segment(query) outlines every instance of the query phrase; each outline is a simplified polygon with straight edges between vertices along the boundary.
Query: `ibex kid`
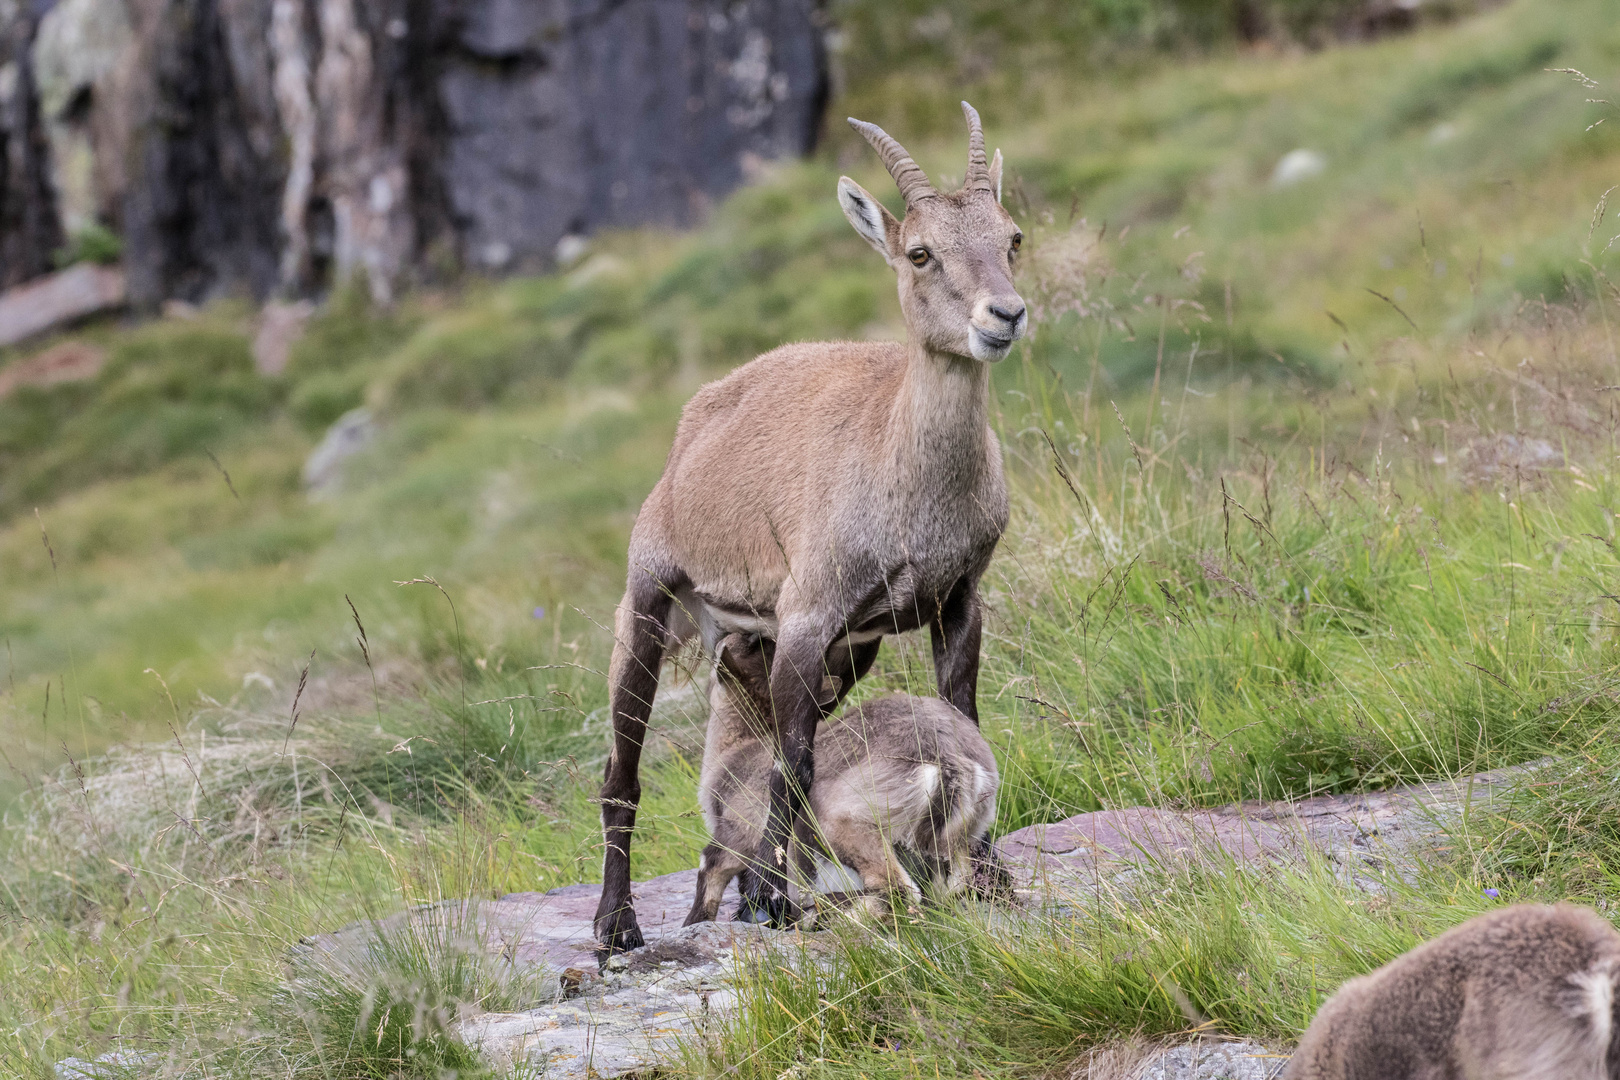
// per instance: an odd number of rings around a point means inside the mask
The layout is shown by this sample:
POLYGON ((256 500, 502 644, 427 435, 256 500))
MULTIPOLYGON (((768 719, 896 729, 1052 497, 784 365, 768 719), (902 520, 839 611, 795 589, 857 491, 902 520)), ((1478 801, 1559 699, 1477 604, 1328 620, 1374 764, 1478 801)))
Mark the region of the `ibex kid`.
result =
POLYGON ((1367 976, 1348 981, 1320 1009, 1283 1074, 1283 1080, 1620 1080, 1616 984, 1620 977, 1620 933, 1590 909, 1561 904, 1513 906, 1475 918, 1422 945, 1367 976))
MULTIPOLYGON (((882 916, 895 896, 907 903, 921 901, 925 887, 937 896, 956 892, 970 882, 973 847, 982 844, 994 819, 998 772, 991 749, 975 723, 942 699, 894 693, 824 722, 817 736, 817 772, 807 797, 811 825, 800 832, 799 869, 804 880, 827 892, 857 892, 870 912, 882 916)), ((767 822, 769 780, 776 753, 769 724, 769 641, 732 633, 719 643, 700 785, 700 800, 712 840, 702 853, 696 897, 686 924, 713 920, 727 884, 753 862, 767 822)))
POLYGON ((617 613, 609 682, 614 738, 602 791, 604 889, 594 924, 600 944, 610 953, 644 944, 631 903, 629 850, 639 796, 638 765, 649 713, 667 650, 698 632, 710 652, 728 632, 761 635, 777 643, 770 675, 771 719, 785 765, 770 775, 769 816, 759 850, 760 903, 778 926, 798 918, 787 896, 783 852, 813 782, 815 727, 874 661, 882 636, 929 627, 939 694, 975 722, 981 627, 978 582, 1008 521, 1008 501, 998 442, 988 424, 989 364, 1006 356, 1027 325, 1026 309, 1010 280, 1022 233, 1000 204, 1001 160, 987 161, 978 115, 964 102, 969 129, 969 162, 961 190, 937 192, 902 147, 874 125, 850 121, 878 151, 906 201, 901 221, 847 176, 838 182, 838 198, 848 220, 897 272, 907 343, 844 342, 785 345, 699 390, 684 410, 665 471, 641 509, 630 538, 628 585, 617 613))

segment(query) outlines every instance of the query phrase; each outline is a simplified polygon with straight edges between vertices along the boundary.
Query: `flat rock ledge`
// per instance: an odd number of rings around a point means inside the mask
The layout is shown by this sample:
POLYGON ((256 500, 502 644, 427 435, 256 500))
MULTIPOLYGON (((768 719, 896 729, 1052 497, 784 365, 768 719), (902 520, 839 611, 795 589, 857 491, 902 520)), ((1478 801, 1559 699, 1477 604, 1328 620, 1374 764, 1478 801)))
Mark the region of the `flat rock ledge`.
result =
POLYGON ((1133 1080, 1276 1080, 1287 1063, 1288 1055, 1249 1041, 1224 1042, 1209 1040, 1201 1040, 1164 1049, 1147 1057, 1134 1074, 1133 1080))
POLYGON ((1130 871, 1142 865, 1192 861, 1257 865, 1297 861, 1313 853, 1328 860, 1349 883, 1372 893, 1384 889, 1380 877, 1410 877, 1424 861, 1449 843, 1449 829, 1469 807, 1486 808, 1499 801, 1530 766, 1519 766, 1444 782, 1408 786, 1375 793, 1316 797, 1293 801, 1251 801, 1208 810, 1179 811, 1147 807, 1100 811, 1015 831, 996 842, 1019 887, 1063 902, 1086 898, 1102 885, 1128 880, 1130 871))
MULTIPOLYGON (((697 886, 695 869, 652 879, 635 885, 636 908, 647 946, 599 965, 591 923, 601 886, 577 884, 543 893, 514 893, 489 902, 437 904, 308 939, 300 946, 311 959, 360 970, 378 938, 403 933, 454 937, 537 979, 536 999, 550 1003, 524 1012, 483 1014, 462 1021, 458 1034, 500 1067, 537 1066, 557 1078, 610 1078, 672 1064, 734 1006, 738 968, 817 954, 820 935, 733 922, 734 889, 715 923, 680 927, 697 886)), ((1128 889, 1131 874, 1149 864, 1200 859, 1254 865, 1297 861, 1313 850, 1343 873, 1348 883, 1376 892, 1383 878, 1410 874, 1446 841, 1446 829, 1468 806, 1488 804, 1503 793, 1522 770, 1502 770, 1455 781, 1362 795, 1317 797, 1288 803, 1243 803, 1212 810, 1182 811, 1146 808, 1100 811, 1010 833, 997 843, 1023 901, 1036 906, 1081 907, 1100 889, 1128 889)), ((1137 1080, 1272 1080, 1287 1057, 1257 1044, 1205 1039, 1150 1053, 1127 1072, 1137 1080)))

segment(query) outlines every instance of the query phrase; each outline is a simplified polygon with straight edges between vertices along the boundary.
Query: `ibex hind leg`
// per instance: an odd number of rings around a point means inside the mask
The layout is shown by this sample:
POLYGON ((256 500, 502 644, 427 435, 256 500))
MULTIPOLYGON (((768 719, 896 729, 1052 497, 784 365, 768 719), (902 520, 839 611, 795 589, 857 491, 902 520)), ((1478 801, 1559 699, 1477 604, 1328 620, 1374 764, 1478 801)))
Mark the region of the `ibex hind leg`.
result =
POLYGON ((699 867, 698 882, 693 906, 683 925, 714 921, 727 886, 734 877, 745 870, 745 862, 740 854, 719 843, 710 843, 703 851, 699 867))
MULTIPOLYGON (((922 902, 923 892, 881 826, 866 814, 857 812, 832 814, 823 823, 825 837, 840 862, 854 869, 861 879, 863 890, 858 906, 885 921, 897 910, 901 912, 922 902)), ((922 869, 922 859, 917 857, 917 865, 922 869)))
POLYGON ((631 901, 630 848, 640 794, 639 761, 669 635, 667 628, 673 582, 659 580, 644 570, 633 568, 625 595, 616 614, 615 639, 609 674, 613 741, 601 793, 604 852, 603 892, 594 921, 595 932, 604 955, 641 947, 645 943, 631 901))

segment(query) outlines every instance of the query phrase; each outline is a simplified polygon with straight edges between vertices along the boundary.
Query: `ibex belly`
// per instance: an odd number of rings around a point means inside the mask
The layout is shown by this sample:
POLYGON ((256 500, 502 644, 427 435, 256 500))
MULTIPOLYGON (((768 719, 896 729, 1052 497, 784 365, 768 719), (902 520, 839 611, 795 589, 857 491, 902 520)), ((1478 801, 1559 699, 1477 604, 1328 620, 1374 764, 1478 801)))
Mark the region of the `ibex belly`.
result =
MULTIPOLYGON (((872 587, 852 611, 842 613, 842 630, 829 645, 834 649, 868 643, 889 634, 903 633, 930 624, 955 582, 955 578, 937 588, 918 589, 916 573, 908 565, 872 587)), ((689 586, 676 593, 676 606, 702 638, 706 649, 712 653, 720 640, 733 632, 777 640, 779 620, 773 606, 707 594, 689 586)), ((676 630, 676 637, 684 638, 686 634, 676 630)))

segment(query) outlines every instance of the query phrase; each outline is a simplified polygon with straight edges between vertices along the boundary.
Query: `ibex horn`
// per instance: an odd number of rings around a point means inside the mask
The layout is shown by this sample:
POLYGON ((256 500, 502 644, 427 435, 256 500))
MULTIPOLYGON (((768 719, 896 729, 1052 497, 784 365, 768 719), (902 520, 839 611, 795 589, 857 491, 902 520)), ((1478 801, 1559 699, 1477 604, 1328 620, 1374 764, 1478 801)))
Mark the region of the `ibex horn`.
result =
POLYGON ((969 128, 969 158, 968 167, 963 186, 964 190, 975 190, 994 194, 994 186, 990 176, 980 118, 976 110, 967 101, 961 101, 962 106, 969 128))
POLYGON ((924 173, 900 144, 875 124, 849 118, 850 125, 865 137, 877 152, 896 183, 907 205, 920 199, 938 196, 924 173))

